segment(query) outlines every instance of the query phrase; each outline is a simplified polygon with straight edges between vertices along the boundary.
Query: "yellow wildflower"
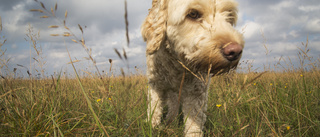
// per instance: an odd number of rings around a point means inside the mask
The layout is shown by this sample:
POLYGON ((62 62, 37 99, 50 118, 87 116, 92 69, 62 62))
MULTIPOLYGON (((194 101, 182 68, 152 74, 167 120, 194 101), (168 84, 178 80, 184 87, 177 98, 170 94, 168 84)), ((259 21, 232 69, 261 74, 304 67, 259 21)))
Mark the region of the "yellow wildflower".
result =
POLYGON ((100 99, 95 100, 98 102, 99 102, 102 100, 100 99))
POLYGON ((218 104, 216 105, 218 108, 222 106, 221 104, 218 104))
POLYGON ((303 77, 302 73, 300 76, 303 77))
POLYGON ((289 130, 290 130, 290 126, 287 126, 286 129, 289 130))
POLYGON ((111 98, 107 98, 110 100, 111 102, 111 98))
POLYGON ((274 84, 270 83, 270 87, 271 86, 274 84))
POLYGON ((256 83, 252 84, 255 85, 256 85, 256 83))
POLYGON ((91 93, 94 93, 96 91, 91 91, 91 93))

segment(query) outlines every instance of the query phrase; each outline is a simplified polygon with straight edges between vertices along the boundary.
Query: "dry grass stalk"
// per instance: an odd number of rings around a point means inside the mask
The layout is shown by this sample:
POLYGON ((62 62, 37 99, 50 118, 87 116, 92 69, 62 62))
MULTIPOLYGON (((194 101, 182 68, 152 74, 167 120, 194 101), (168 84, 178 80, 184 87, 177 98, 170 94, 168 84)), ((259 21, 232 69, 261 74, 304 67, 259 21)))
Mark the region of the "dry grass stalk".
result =
POLYGON ((114 60, 110 59, 109 60, 110 65, 109 74, 111 72, 112 66, 112 61, 114 60))
POLYGON ((56 25, 52 25, 47 28, 58 28, 60 27, 56 25))
POLYGON ((29 11, 33 12, 37 12, 44 13, 44 11, 40 9, 30 9, 29 11))
POLYGON ((126 61, 127 60, 128 60, 126 52, 124 48, 123 49, 123 55, 126 61))
MULTIPOLYGON (((84 31, 80 24, 78 24, 79 30, 80 30, 82 34, 81 39, 80 39, 74 35, 74 34, 66 25, 66 20, 68 15, 68 11, 66 10, 64 15, 65 19, 62 21, 61 21, 63 25, 63 29, 64 28, 68 31, 61 34, 51 34, 51 36, 61 36, 68 37, 73 36, 74 38, 70 40, 76 43, 79 43, 76 41, 79 41, 81 45, 85 50, 88 55, 90 60, 91 60, 94 65, 101 80, 102 80, 102 76, 97 66, 96 65, 96 61, 93 59, 92 54, 92 50, 86 46, 85 41, 83 35, 84 31)), ((57 10, 57 6, 58 8, 57 2, 54 7, 55 10, 52 9, 51 12, 47 10, 42 2, 40 2, 41 7, 43 8, 43 10, 37 9, 33 9, 29 11, 38 11, 38 12, 47 14, 50 16, 45 15, 40 17, 43 18, 47 18, 52 17, 60 22, 59 18, 56 17, 55 13, 57 10)), ((52 25, 48 27, 51 28, 56 28, 60 26, 56 25, 52 25)), ((35 2, 37 2, 39 3, 38 1, 35 2)))
POLYGON ((122 60, 122 57, 119 51, 115 48, 114 49, 114 50, 120 59, 122 60))
POLYGON ((224 48, 231 44, 233 42, 228 42, 230 43, 226 43, 222 48, 224 48))
POLYGON ((125 0, 125 15, 124 16, 125 18, 126 32, 127 46, 129 47, 130 40, 129 37, 129 26, 128 28, 129 24, 128 19, 127 4, 127 1, 125 0))
POLYGON ((71 39, 73 42, 78 43, 75 39, 71 39))
POLYGON ((2 20, 0 15, 0 33, 2 30, 2 20))
POLYGON ((33 57, 30 49, 30 71, 31 69, 31 58, 34 60, 40 68, 40 69, 35 68, 36 71, 41 73, 43 79, 45 76, 45 66, 47 62, 45 60, 46 57, 43 54, 41 43, 40 45, 38 41, 40 38, 40 31, 36 32, 36 34, 33 30, 33 28, 30 24, 29 27, 27 30, 27 35, 26 35, 29 40, 25 39, 27 41, 29 41, 30 45, 36 53, 37 54, 33 57))
POLYGON ((40 3, 41 7, 44 9, 46 9, 43 3, 41 1, 40 3))
POLYGON ((49 18, 49 16, 43 15, 45 16, 40 16, 40 18, 49 18))
POLYGON ((177 60, 182 66, 183 67, 187 70, 193 75, 201 81, 204 82, 206 82, 202 80, 204 79, 202 79, 197 75, 194 73, 181 62, 182 61, 177 60))
POLYGON ((63 36, 65 37, 69 37, 73 35, 68 32, 64 32, 63 36))
MULTIPOLYGON (((65 12, 65 19, 66 19, 68 14, 67 9, 65 12)), ((64 23, 65 25, 65 22, 64 23)))
POLYGON ((80 24, 78 24, 78 26, 82 34, 83 34, 83 30, 80 24))
POLYGON ((181 94, 182 90, 185 77, 185 71, 182 76, 181 82, 179 90, 179 94, 178 101, 180 104, 181 94))
POLYGON ((53 37, 60 36, 60 34, 59 34, 50 34, 50 36, 55 36, 53 37))
POLYGON ((247 78, 247 74, 244 80, 244 82, 241 88, 240 89, 242 90, 248 87, 249 86, 255 81, 259 78, 264 74, 268 71, 266 71, 261 73, 260 74, 248 82, 246 82, 247 78))
POLYGON ((55 4, 55 8, 54 6, 55 11, 57 11, 58 6, 56 2, 55 4))

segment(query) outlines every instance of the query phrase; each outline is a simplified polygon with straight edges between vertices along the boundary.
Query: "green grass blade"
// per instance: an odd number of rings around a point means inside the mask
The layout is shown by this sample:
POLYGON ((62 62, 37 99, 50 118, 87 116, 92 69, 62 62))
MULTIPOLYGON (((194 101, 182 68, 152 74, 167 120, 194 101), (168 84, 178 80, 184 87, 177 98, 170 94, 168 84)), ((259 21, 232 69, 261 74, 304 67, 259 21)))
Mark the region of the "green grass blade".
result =
POLYGON ((77 72, 73 63, 70 55, 68 49, 67 50, 71 64, 76 75, 78 83, 79 83, 81 90, 85 98, 89 108, 91 112, 92 113, 97 125, 98 125, 99 128, 101 132, 108 136, 109 137, 108 133, 107 132, 101 122, 98 117, 94 111, 90 100, 87 94, 86 94, 82 84, 80 80, 80 78, 77 72))

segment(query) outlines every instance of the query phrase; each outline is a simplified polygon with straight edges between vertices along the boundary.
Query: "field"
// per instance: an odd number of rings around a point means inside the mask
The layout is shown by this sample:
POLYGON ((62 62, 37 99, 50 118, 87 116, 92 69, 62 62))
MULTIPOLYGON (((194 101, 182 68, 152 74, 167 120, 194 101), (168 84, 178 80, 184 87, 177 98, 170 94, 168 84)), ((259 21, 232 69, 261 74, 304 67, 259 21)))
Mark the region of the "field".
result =
MULTIPOLYGON (((0 136, 183 136, 184 122, 181 114, 169 125, 164 124, 152 129, 150 122, 146 121, 147 111, 147 77, 142 74, 125 74, 113 76, 98 73, 89 73, 85 75, 78 75, 77 67, 72 73, 77 77, 70 77, 62 72, 47 78, 36 78, 31 76, 27 79, 15 77, 13 71, 1 76, 0 85, 0 136)), ((205 136, 285 136, 289 137, 296 136, 320 136, 320 64, 319 59, 312 60, 308 55, 306 50, 299 51, 300 62, 310 62, 294 69, 290 64, 286 65, 282 71, 247 72, 233 72, 213 77, 210 84, 207 117, 204 130, 205 136)), ((70 38, 81 45, 88 51, 82 39, 70 38)), ((123 61, 126 57, 125 50, 122 55, 118 50, 114 50, 123 61)), ((29 39, 36 41, 35 35, 30 30, 29 39)), ((40 73, 45 73, 42 65, 40 61, 38 68, 40 73)), ((33 46, 41 60, 41 52, 37 51, 37 45, 33 46)), ((5 69, 7 62, 1 61, 1 68, 5 69)), ((96 65, 89 51, 87 57, 96 65)), ((55 15, 47 11, 51 18, 55 15)), ((0 39, 0 47, 5 43, 0 39)), ((41 12, 39 8, 31 11, 41 12)), ((68 32, 68 26, 62 25, 68 32)), ((72 36, 71 32, 63 34, 72 36)), ((6 53, 2 51, 1 59, 6 53)), ((42 12, 46 10, 43 5, 42 12)), ((74 59, 69 65, 73 65, 74 59)), ((80 24, 78 28, 82 31, 80 24)), ((302 46, 307 47, 307 43, 302 46)), ((54 28, 59 26, 50 26, 54 28)))
MULTIPOLYGON (((179 116, 171 125, 163 125, 158 128, 151 129, 150 123, 145 122, 146 117, 147 99, 146 101, 147 81, 146 76, 135 75, 124 77, 112 77, 100 79, 98 78, 80 78, 81 86, 77 79, 56 78, 40 80, 3 79, 1 82, 1 128, 0 136, 76 136, 99 136, 103 135, 116 136, 181 136, 183 133, 183 121, 179 116), (98 122, 94 118, 96 115, 98 122), (99 123, 101 127, 102 131, 99 128, 99 123), (86 95, 89 100, 86 100, 86 95)), ((319 79, 320 75, 319 71, 316 72, 266 73, 257 79, 251 82, 250 81, 260 75, 255 73, 239 74, 228 74, 212 78, 212 82, 209 91, 208 116, 204 131, 207 136, 319 136, 320 100, 320 83, 319 79)))

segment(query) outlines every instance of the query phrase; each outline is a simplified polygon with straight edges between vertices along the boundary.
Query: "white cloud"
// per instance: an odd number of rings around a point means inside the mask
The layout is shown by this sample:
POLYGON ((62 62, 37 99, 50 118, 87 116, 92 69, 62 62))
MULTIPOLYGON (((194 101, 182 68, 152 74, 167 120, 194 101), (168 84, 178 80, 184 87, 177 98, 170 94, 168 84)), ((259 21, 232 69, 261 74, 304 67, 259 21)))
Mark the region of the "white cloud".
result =
POLYGON ((306 23, 306 27, 307 31, 318 33, 320 33, 320 18, 316 19, 310 20, 306 23))
POLYGON ((309 45, 309 49, 314 49, 314 52, 318 53, 318 56, 320 56, 319 52, 316 51, 320 51, 320 41, 313 41, 309 42, 309 43, 308 47, 309 45))
POLYGON ((68 56, 67 53, 63 52, 54 52, 49 54, 49 58, 56 58, 57 59, 58 58, 62 58, 67 59, 68 56))
POLYGON ((319 11, 320 9, 320 5, 312 5, 304 6, 306 5, 302 5, 297 8, 300 10, 306 12, 312 12, 319 11))
POLYGON ((289 32, 289 35, 295 38, 297 38, 299 35, 297 31, 295 30, 293 30, 289 32))
POLYGON ((282 2, 275 4, 277 5, 269 5, 270 8, 278 12, 280 12, 284 9, 287 8, 294 7, 296 3, 292 1, 280 1, 282 2))
POLYGON ((16 49, 17 48, 17 44, 15 43, 13 44, 12 44, 11 48, 16 49))
POLYGON ((110 44, 113 45, 117 45, 119 43, 116 41, 114 41, 110 44))
MULTIPOLYGON (((297 51, 296 47, 301 45, 300 43, 309 37, 309 43, 310 53, 317 56, 320 51, 320 21, 319 17, 320 5, 318 0, 294 0, 296 1, 286 0, 281 1, 275 0, 262 1, 252 0, 237 0, 239 4, 239 14, 238 25, 241 32, 243 27, 244 35, 246 43, 243 58, 245 60, 256 60, 251 64, 257 68, 261 68, 266 59, 264 44, 268 45, 269 50, 272 50, 270 58, 275 57, 278 59, 281 55, 291 57, 296 55, 297 51)), ((70 0, 66 1, 58 1, 58 10, 56 14, 59 20, 64 20, 64 11, 68 10, 67 25, 78 38, 81 39, 81 33, 78 27, 78 23, 84 28, 84 38, 88 47, 92 49, 92 55, 96 60, 98 65, 106 67, 106 64, 109 64, 108 59, 113 59, 116 66, 122 67, 127 65, 117 57, 113 49, 116 48, 121 52, 124 47, 130 60, 130 67, 137 65, 145 69, 145 42, 141 39, 140 28, 141 24, 148 13, 148 10, 151 6, 151 0, 128 0, 128 4, 130 47, 126 47, 125 27, 124 18, 124 0, 118 0, 112 1, 104 0, 70 0)), ((8 57, 12 57, 11 63, 25 65, 28 59, 25 48, 29 43, 24 40, 28 23, 34 27, 34 32, 40 31, 40 35, 39 44, 43 45, 44 56, 46 56, 48 71, 52 72, 65 66, 69 59, 65 47, 67 46, 72 58, 82 60, 88 56, 81 45, 73 43, 70 38, 52 37, 49 34, 58 33, 60 34, 67 30, 61 29, 49 29, 48 25, 59 25, 60 22, 53 18, 43 19, 38 18, 43 14, 33 12, 29 12, 29 9, 37 9, 42 7, 32 0, 14 0, 9 1, 4 1, 0 6, 0 10, 3 26, 3 33, 7 39, 6 45, 10 45, 11 50, 8 57)), ((42 1, 48 10, 56 1, 42 1)), ((89 64, 85 62, 77 67, 85 67, 89 64)), ((269 59, 270 61, 275 59, 269 59)))
POLYGON ((244 32, 244 37, 247 39, 251 39, 253 36, 260 35, 262 27, 261 29, 261 27, 258 23, 251 21, 250 21, 246 23, 245 22, 244 29, 245 27, 244 32))
POLYGON ((285 42, 276 42, 271 45, 268 46, 270 46, 270 50, 271 49, 278 54, 283 55, 289 53, 293 51, 293 52, 297 51, 297 46, 298 46, 297 44, 299 43, 285 42))

